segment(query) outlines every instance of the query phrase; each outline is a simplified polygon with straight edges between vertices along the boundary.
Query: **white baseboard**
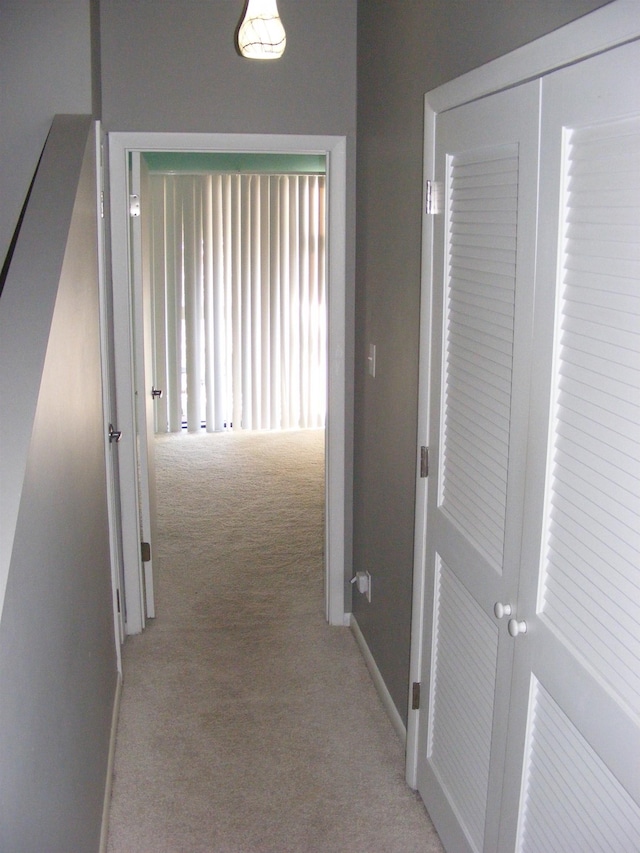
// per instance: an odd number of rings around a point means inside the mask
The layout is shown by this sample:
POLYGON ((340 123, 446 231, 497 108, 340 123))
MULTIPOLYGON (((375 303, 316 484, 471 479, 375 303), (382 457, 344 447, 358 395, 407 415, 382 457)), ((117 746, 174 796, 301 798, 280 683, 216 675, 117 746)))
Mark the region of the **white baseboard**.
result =
POLYGON ((99 853, 106 853, 107 848, 110 810, 115 753, 117 728, 119 714, 122 685, 122 676, 118 672, 112 717, 107 769, 105 784, 105 790, 100 840, 99 853))
POLYGON ((350 624, 351 630, 362 653, 376 689, 389 718, 402 744, 406 746, 406 728, 385 683, 354 615, 351 613, 350 624))

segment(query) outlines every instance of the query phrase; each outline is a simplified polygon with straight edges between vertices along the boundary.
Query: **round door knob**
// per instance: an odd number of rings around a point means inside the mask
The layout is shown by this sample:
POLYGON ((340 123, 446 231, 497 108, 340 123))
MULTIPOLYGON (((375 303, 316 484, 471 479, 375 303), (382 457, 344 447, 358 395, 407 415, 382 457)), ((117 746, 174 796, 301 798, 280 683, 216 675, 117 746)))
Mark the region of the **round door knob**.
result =
POLYGON ((527 632, 527 625, 525 621, 519 621, 516 619, 511 619, 508 624, 508 631, 511 637, 516 637, 527 632))
POLYGON ((494 606, 494 613, 497 619, 501 619, 505 616, 510 616, 512 613, 512 608, 510 604, 504 604, 500 602, 496 602, 494 606))

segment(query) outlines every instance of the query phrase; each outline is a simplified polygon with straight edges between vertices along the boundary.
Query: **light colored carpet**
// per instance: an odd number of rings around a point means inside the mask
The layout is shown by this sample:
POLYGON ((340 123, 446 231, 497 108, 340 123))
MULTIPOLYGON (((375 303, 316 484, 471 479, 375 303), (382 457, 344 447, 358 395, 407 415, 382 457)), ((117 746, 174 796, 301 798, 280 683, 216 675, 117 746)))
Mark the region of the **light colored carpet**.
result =
POLYGON ((377 696, 350 629, 328 627, 323 616, 323 431, 279 433, 165 436, 157 440, 159 542, 158 617, 142 636, 128 638, 124 647, 124 686, 118 732, 108 850, 112 853, 390 853, 418 853, 442 850, 420 799, 404 783, 404 752, 377 696))

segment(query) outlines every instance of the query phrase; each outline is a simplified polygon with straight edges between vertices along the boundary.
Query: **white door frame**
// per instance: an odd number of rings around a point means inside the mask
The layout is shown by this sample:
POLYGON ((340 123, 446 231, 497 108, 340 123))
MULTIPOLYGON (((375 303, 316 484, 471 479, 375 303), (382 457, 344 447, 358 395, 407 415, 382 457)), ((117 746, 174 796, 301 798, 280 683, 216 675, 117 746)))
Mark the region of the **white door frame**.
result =
POLYGON ((126 631, 130 635, 142 631, 145 623, 144 594, 138 522, 137 460, 133 345, 133 296, 131 289, 130 233, 128 187, 128 153, 135 151, 230 152, 319 154, 327 157, 328 213, 328 303, 326 468, 325 587, 326 619, 332 625, 347 625, 345 613, 345 440, 346 362, 346 138, 341 136, 321 136, 134 132, 113 132, 108 135, 109 155, 113 297, 116 332, 116 367, 118 427, 123 433, 119 446, 123 548, 125 567, 126 631))
MULTIPOLYGON (((640 36, 640 23, 637 0, 615 0, 609 4, 514 51, 439 87, 425 95, 424 146, 424 180, 433 181, 435 172, 434 152, 437 117, 439 113, 559 69, 640 36)), ((426 576, 426 539, 427 479, 417 476, 416 495, 411 645, 409 680, 410 694, 413 682, 420 682, 423 668, 423 649, 432 644, 424 643, 424 616, 432 602, 431 579, 426 576)), ((432 218, 423 214, 421 300, 418 446, 428 445, 430 392, 429 379, 431 328, 431 304, 433 280, 432 259, 432 218)), ((406 780, 410 787, 417 789, 418 755, 426 745, 417 743, 420 714, 429 714, 429 698, 423 694, 420 710, 412 710, 409 702, 406 749, 406 780)), ((433 212, 437 212, 438 188, 434 186, 435 206, 433 212)))

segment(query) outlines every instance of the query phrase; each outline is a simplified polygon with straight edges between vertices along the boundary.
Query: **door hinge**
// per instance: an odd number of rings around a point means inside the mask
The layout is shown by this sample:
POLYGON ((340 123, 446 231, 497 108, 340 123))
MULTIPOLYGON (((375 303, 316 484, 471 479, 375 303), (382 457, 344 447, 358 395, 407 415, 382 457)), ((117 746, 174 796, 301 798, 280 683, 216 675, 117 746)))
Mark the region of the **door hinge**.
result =
POLYGON ((130 194, 130 215, 132 218, 136 218, 140 216, 140 200, 139 196, 135 194, 130 194))
POLYGON ((141 556, 142 562, 147 562, 151 561, 151 548, 150 543, 146 542, 141 542, 141 556))
POLYGON ((420 682, 413 682, 412 689, 412 710, 420 710, 420 690, 421 686, 420 682))
POLYGON ((439 190, 441 185, 434 181, 426 180, 425 185, 425 214, 430 215, 437 215, 439 212, 439 190))
POLYGON ((429 471, 429 458, 428 447, 424 446, 421 446, 420 451, 420 477, 425 479, 428 475, 429 471))
POLYGON ((116 596, 117 612, 121 614, 120 598, 120 594, 119 589, 116 589, 116 596))
POLYGON ((104 218, 104 193, 102 190, 100 193, 100 214, 101 218, 104 218))

